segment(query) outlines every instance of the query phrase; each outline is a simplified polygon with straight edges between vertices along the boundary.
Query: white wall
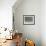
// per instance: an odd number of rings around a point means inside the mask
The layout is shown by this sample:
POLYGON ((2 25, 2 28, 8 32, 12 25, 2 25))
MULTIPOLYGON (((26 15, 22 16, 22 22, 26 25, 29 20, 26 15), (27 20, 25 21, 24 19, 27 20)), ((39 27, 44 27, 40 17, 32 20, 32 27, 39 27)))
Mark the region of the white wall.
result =
POLYGON ((41 36, 42 40, 41 38, 42 42, 42 46, 46 46, 46 0, 42 0, 41 5, 42 3, 41 8, 41 36))
MULTIPOLYGON (((46 0, 24 0, 19 4, 21 5, 16 5, 18 6, 14 5, 13 10, 15 18, 14 17, 15 21, 15 28, 16 30, 17 28, 18 32, 23 32, 25 39, 27 37, 29 39, 33 39, 35 42, 36 46, 46 46, 46 0), (33 15, 31 14, 35 15, 35 25, 23 25, 23 15, 33 15), (28 34, 28 35, 27 36, 27 34, 28 34)), ((16 4, 17 4, 17 3, 16 2, 16 4)))
POLYGON ((17 1, 15 0, 0 0, 0 27, 6 27, 10 29, 12 28, 12 8, 13 4, 17 1))
POLYGON ((37 46, 41 46, 41 0, 23 0, 22 4, 21 2, 20 4, 17 8, 15 4, 14 6, 16 7, 13 8, 14 12, 13 10, 14 14, 15 18, 14 17, 15 21, 15 28, 19 31, 17 32, 22 32, 23 33, 25 38, 28 37, 26 38, 31 39, 35 41, 36 45, 37 46), (23 25, 23 15, 35 15, 35 25, 23 25))

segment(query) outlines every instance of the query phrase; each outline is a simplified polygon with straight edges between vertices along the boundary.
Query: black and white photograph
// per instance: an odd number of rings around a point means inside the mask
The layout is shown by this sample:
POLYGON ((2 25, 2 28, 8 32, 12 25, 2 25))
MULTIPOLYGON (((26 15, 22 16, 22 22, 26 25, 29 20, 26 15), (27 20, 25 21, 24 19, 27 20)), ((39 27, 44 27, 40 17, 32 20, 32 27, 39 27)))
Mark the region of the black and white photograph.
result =
POLYGON ((35 15, 24 15, 23 18, 23 24, 26 25, 34 25, 35 23, 35 15))

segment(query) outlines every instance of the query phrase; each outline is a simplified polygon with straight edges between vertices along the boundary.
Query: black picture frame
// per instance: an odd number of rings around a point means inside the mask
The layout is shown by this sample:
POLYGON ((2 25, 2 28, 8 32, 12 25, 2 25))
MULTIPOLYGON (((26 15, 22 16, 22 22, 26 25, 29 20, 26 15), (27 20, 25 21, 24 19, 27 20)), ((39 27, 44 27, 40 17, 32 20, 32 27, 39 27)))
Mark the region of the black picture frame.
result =
POLYGON ((23 15, 23 25, 35 25, 35 15, 23 15))

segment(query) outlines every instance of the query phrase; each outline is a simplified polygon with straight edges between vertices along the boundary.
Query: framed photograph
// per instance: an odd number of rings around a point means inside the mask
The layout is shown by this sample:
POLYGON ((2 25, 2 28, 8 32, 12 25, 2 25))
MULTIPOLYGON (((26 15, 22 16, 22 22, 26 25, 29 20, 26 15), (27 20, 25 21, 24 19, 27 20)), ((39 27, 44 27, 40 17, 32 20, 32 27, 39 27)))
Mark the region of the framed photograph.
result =
POLYGON ((35 23, 35 15, 23 15, 23 24, 26 25, 34 25, 35 23))

